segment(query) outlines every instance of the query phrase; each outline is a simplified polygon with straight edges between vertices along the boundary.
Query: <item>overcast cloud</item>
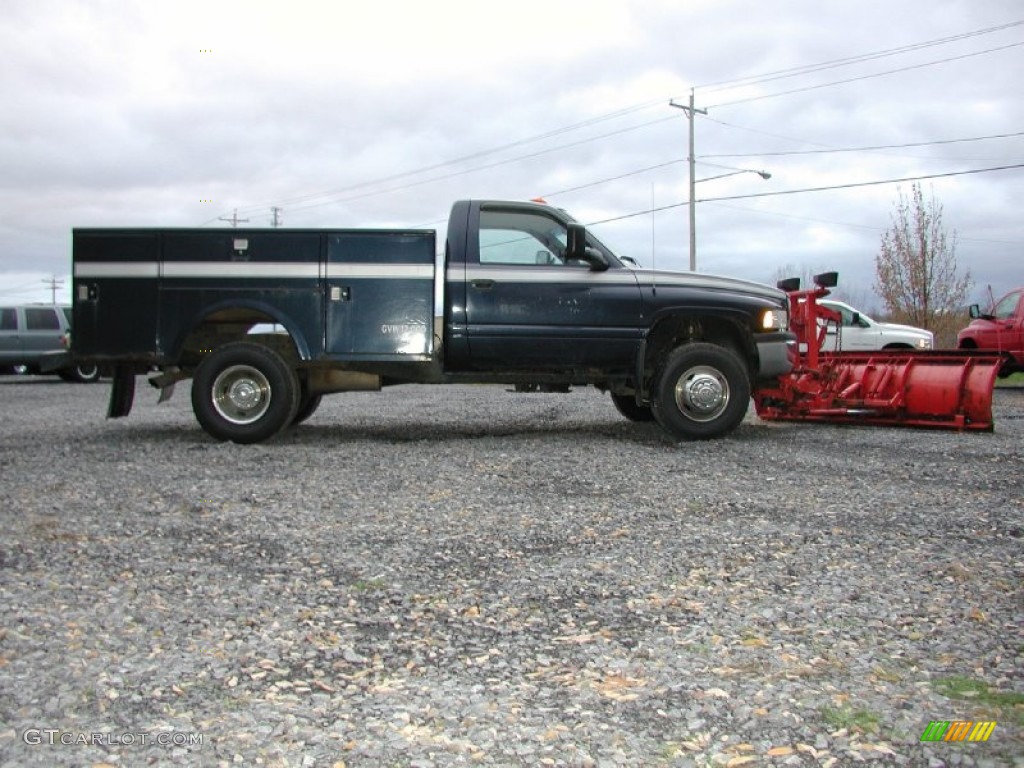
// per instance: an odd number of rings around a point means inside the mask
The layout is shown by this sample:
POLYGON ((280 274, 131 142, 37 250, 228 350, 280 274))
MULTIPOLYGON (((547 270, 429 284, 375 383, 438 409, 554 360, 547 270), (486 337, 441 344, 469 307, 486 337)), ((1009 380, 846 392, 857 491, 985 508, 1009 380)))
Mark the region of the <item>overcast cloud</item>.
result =
MULTIPOLYGON (((1024 24, 1020 0, 903 0, 899 2, 665 0, 521 0, 513 4, 446 0, 372 3, 239 0, 155 2, 5 0, 0 26, 2 115, 0 125, 0 301, 49 300, 45 277, 64 280, 58 299, 69 296, 70 233, 75 226, 223 226, 234 210, 252 226, 270 226, 273 205, 287 227, 408 226, 442 228, 452 201, 469 197, 528 199, 540 195, 569 210, 616 250, 659 268, 688 268, 687 118, 668 102, 685 103, 695 86, 696 107, 697 176, 705 179, 737 169, 766 170, 772 178, 743 173, 697 184, 698 270, 774 282, 779 271, 839 269, 843 294, 873 309, 874 258, 897 196, 910 182, 791 194, 777 193, 1024 164, 1024 113, 1019 76, 1024 60, 1024 24), (958 36, 956 40, 825 70, 816 65, 958 36), (764 81, 761 75, 808 66, 806 74, 764 81), (842 152, 829 150, 913 144, 924 146, 842 152)), ((958 260, 975 278, 974 300, 1024 283, 1020 197, 1024 168, 941 177, 920 182, 943 205, 946 227, 958 233, 958 260)))

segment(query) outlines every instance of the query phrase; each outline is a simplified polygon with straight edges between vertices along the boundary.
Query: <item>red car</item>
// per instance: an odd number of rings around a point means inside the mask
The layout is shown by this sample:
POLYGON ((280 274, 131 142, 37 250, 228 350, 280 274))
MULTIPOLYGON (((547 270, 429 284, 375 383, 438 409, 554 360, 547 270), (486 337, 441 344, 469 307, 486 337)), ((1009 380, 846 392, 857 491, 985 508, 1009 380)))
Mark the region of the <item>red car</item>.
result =
POLYGON ((968 308, 972 319, 969 325, 958 333, 958 347, 966 349, 994 350, 1003 353, 1007 359, 1000 372, 999 376, 1004 377, 1016 372, 1024 372, 1024 288, 1016 288, 996 302, 989 313, 982 313, 977 303, 968 308))

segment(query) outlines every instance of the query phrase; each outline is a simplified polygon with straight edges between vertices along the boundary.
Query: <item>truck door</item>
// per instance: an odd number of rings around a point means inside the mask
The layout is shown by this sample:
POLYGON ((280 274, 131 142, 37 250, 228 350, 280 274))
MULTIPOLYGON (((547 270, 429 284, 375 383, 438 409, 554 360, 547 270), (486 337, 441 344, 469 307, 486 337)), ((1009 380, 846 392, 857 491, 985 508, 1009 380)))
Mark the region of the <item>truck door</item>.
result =
POLYGON ((984 348, 989 348, 1012 352, 1015 357, 1020 357, 1024 347, 1024 291, 1013 291, 1001 299, 993 309, 993 321, 992 326, 995 337, 991 343, 979 344, 984 348))
POLYGON ((537 369, 562 370, 578 366, 597 367, 631 365, 640 336, 641 294, 633 272, 614 263, 607 271, 592 271, 587 264, 565 261, 567 225, 553 213, 500 204, 484 204, 480 207, 476 241, 467 244, 466 285, 466 321, 472 367, 493 370, 537 369))
POLYGON ((882 340, 880 331, 861 315, 854 321, 854 311, 843 305, 822 301, 822 305, 837 312, 841 315, 841 327, 837 327, 834 323, 821 321, 821 325, 826 328, 826 336, 822 346, 822 351, 832 352, 837 351, 840 340, 843 351, 860 351, 881 349, 884 344, 882 340))

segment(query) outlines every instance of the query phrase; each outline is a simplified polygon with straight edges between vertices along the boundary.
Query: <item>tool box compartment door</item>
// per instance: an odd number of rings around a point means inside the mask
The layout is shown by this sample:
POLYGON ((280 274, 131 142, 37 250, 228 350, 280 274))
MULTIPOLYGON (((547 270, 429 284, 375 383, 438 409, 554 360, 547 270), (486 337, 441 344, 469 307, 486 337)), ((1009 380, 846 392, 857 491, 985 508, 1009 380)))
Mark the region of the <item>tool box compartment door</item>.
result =
POLYGON ((326 347, 328 356, 337 358, 387 360, 427 359, 433 352, 434 245, 436 235, 431 231, 406 232, 363 230, 328 234, 325 290, 326 318, 326 347))

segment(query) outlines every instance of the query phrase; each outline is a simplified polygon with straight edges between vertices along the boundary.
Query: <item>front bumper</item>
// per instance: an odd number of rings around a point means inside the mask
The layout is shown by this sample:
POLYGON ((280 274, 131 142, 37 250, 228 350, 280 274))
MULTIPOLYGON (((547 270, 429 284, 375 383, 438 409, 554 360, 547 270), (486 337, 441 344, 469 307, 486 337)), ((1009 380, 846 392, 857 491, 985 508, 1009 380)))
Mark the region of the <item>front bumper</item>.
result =
POLYGON ((71 367, 73 359, 70 353, 66 351, 45 352, 39 359, 38 364, 41 373, 52 373, 71 367))
POLYGON ((785 331, 760 334, 755 338, 758 355, 759 364, 757 376, 758 380, 774 379, 787 374, 796 366, 798 355, 797 337, 793 333, 785 331))

